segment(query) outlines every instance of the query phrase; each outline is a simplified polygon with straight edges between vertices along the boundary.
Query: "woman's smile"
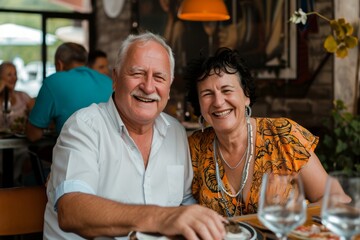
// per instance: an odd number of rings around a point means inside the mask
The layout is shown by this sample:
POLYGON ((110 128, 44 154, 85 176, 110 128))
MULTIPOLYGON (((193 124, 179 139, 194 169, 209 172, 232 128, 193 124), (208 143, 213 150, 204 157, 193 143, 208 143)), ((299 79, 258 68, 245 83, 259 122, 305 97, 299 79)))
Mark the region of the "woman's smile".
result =
POLYGON ((219 111, 213 112, 212 115, 216 117, 220 117, 223 118, 229 115, 232 111, 232 109, 228 109, 230 110, 219 111))

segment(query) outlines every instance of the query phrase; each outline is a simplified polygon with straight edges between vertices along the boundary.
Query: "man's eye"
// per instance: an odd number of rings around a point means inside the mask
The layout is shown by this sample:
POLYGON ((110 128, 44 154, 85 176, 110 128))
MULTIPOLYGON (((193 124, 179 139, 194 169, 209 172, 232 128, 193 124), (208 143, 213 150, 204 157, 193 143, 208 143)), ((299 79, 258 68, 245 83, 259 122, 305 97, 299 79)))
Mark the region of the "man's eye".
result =
POLYGON ((138 77, 142 76, 142 73, 138 72, 134 73, 133 72, 132 76, 138 77))
POLYGON ((154 76, 154 79, 157 81, 165 81, 166 80, 163 76, 159 75, 155 75, 157 76, 154 76))

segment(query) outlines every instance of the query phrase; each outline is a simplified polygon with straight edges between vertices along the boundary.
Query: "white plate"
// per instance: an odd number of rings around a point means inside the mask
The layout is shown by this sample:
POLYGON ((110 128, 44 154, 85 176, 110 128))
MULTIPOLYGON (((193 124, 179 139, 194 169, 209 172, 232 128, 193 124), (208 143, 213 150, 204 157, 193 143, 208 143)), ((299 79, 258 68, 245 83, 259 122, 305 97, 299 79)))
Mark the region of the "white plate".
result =
MULTIPOLYGON (((226 235, 225 240, 256 240, 257 238, 257 233, 255 229, 246 223, 240 222, 237 223, 241 226, 242 233, 238 234, 233 234, 229 233, 226 235)), ((144 240, 173 240, 161 235, 147 233, 137 232, 135 233, 133 232, 129 234, 129 239, 144 240), (135 235, 135 236, 132 235, 136 234, 135 235)), ((177 237, 179 238, 173 238, 176 239, 184 239, 181 237, 177 237)), ((261 235, 259 239, 262 239, 261 235)))
POLYGON ((164 236, 161 236, 153 234, 147 234, 139 232, 136 233, 136 238, 139 240, 168 240, 170 239, 164 236))
POLYGON ((225 236, 225 240, 253 240, 257 239, 257 233, 255 229, 251 226, 248 224, 242 222, 238 222, 239 226, 240 225, 242 232, 239 234, 235 234, 229 233, 225 236))
POLYGON ((312 224, 313 225, 301 226, 297 228, 289 234, 289 236, 297 239, 308 240, 316 239, 319 240, 325 240, 327 239, 338 240, 341 238, 335 234, 331 232, 323 226, 322 225, 312 224))
POLYGON ((13 135, 20 138, 24 138, 27 136, 24 134, 18 133, 14 133, 13 135))

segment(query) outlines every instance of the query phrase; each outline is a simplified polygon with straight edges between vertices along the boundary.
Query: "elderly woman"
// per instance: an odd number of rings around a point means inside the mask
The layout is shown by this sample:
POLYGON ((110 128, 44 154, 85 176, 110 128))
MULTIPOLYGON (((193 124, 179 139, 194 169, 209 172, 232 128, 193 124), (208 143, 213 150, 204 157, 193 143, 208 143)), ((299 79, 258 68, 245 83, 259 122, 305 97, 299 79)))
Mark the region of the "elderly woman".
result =
POLYGON ((220 48, 213 57, 195 59, 189 63, 184 76, 188 83, 188 98, 194 109, 194 113, 202 120, 204 119, 209 127, 194 132, 189 138, 189 143, 194 172, 192 191, 194 196, 200 204, 208 207, 227 217, 257 212, 260 186, 263 174, 269 172, 284 174, 299 173, 303 180, 306 197, 310 202, 316 202, 322 200, 327 174, 314 151, 318 143, 318 138, 297 123, 287 118, 257 118, 251 117, 251 107, 255 100, 255 87, 253 78, 236 50, 231 50, 227 48, 220 48))

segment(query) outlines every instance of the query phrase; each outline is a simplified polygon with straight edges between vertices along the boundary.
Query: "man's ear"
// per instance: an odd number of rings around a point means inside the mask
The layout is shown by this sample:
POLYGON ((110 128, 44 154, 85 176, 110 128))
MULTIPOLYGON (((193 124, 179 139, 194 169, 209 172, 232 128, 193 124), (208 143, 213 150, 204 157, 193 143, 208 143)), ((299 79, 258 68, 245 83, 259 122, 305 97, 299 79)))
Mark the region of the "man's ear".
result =
POLYGON ((55 62, 55 67, 57 72, 65 70, 64 69, 64 65, 62 61, 58 60, 55 62))
POLYGON ((113 90, 115 90, 118 78, 117 72, 115 68, 113 68, 112 73, 112 77, 113 83, 112 84, 113 90))

